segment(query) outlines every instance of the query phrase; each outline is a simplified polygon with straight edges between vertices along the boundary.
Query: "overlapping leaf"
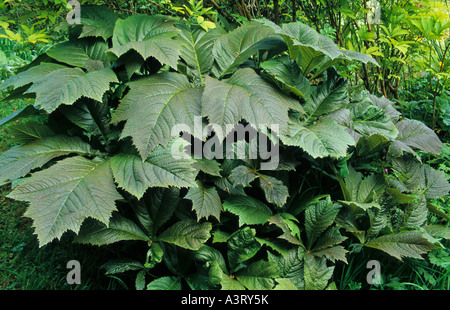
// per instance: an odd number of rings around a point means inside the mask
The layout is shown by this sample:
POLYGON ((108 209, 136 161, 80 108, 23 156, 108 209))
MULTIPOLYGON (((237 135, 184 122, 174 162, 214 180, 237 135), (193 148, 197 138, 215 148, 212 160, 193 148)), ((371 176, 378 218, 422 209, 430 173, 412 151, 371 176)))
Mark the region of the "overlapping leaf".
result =
POLYGON ((71 154, 88 155, 94 155, 96 152, 90 146, 79 138, 66 136, 60 135, 62 136, 52 136, 36 140, 24 145, 15 147, 5 152, 0 155, 0 185, 24 176, 34 169, 39 168, 54 158, 71 154))
POLYGON ((159 145, 166 147, 173 136, 178 136, 180 131, 186 131, 193 134, 194 128, 194 117, 200 116, 201 108, 201 91, 197 88, 192 88, 187 78, 183 75, 176 73, 162 73, 130 83, 130 92, 123 98, 112 119, 112 123, 117 123, 122 121, 126 121, 121 137, 131 137, 143 160, 159 145), (177 127, 179 130, 174 131, 177 127))
POLYGON ((216 65, 212 72, 216 78, 220 78, 232 73, 251 56, 255 54, 260 50, 268 50, 285 46, 284 40, 279 36, 275 34, 274 30, 270 27, 265 26, 257 22, 251 22, 219 37, 215 43, 212 51, 216 65))
POLYGON ((195 178, 195 170, 192 166, 193 160, 189 158, 177 159, 175 160, 172 154, 172 148, 181 148, 185 146, 186 142, 180 139, 175 139, 165 148, 159 145, 144 161, 138 156, 130 154, 119 154, 111 157, 111 168, 115 179, 119 186, 140 199, 149 187, 167 187, 171 186, 180 187, 196 187, 195 178))
POLYGON ((116 208, 115 201, 122 198, 116 189, 108 160, 94 159, 90 160, 80 156, 63 159, 49 168, 35 173, 15 188, 8 196, 14 199, 31 202, 24 216, 32 218, 40 246, 60 237, 65 231, 71 230, 77 233, 84 219, 91 217, 108 225, 111 214, 116 208))
POLYGON ((244 119, 255 126, 265 125, 269 128, 278 129, 282 133, 287 133, 288 110, 299 108, 300 104, 294 99, 287 96, 276 89, 270 84, 262 78, 253 70, 249 68, 245 68, 235 72, 232 77, 226 80, 220 81, 210 77, 205 78, 205 88, 202 99, 202 115, 207 116, 210 122, 217 124, 222 127, 225 135, 228 133, 227 128, 231 131, 233 125, 244 119))
POLYGON ((280 135, 282 142, 287 145, 293 146, 297 146, 301 148, 310 155, 315 158, 332 157, 337 158, 346 156, 348 147, 355 144, 354 140, 346 130, 344 127, 338 124, 334 120, 326 119, 322 119, 320 122, 312 125, 306 125, 294 120, 291 121, 289 125, 290 135, 280 135))
POLYGON ((128 17, 124 20, 120 19, 115 23, 114 32, 112 39, 113 47, 108 52, 113 54, 118 57, 122 56, 131 50, 136 50, 145 60, 149 57, 154 57, 160 62, 171 66, 172 68, 176 69, 179 56, 181 52, 181 46, 178 41, 171 39, 179 33, 179 29, 173 27, 177 20, 170 17, 159 15, 136 15, 128 17))

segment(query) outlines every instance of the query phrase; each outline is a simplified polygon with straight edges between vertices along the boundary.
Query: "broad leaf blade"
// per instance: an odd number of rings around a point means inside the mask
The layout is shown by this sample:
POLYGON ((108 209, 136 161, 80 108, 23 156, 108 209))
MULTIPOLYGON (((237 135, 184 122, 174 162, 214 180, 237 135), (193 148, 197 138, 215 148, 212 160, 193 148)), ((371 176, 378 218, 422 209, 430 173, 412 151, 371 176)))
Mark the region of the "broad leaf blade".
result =
POLYGON ((30 202, 30 206, 24 215, 33 218, 34 226, 41 246, 61 236, 66 230, 71 230, 77 233, 84 219, 91 217, 108 224, 112 211, 116 210, 115 201, 122 198, 116 189, 110 168, 109 162, 96 159, 90 160, 78 156, 65 159, 45 170, 34 173, 32 177, 19 184, 9 195, 10 198, 30 202))
POLYGON ((428 239, 421 232, 413 231, 408 231, 395 234, 385 235, 372 240, 364 244, 366 246, 377 249, 381 250, 394 257, 400 260, 404 257, 410 257, 420 259, 424 259, 421 255, 426 253, 438 247, 428 241, 428 239))
POLYGON ((136 223, 124 217, 118 213, 114 212, 108 225, 99 222, 91 219, 84 221, 77 236, 74 241, 75 243, 98 245, 105 245, 126 240, 139 240, 148 242, 150 239, 139 227, 136 223))
POLYGON ((304 268, 305 290, 323 290, 327 287, 329 279, 333 276, 334 266, 330 267, 327 266, 325 257, 318 258, 312 255, 306 254, 304 262, 304 268))
POLYGON ((61 136, 54 136, 36 140, 24 145, 15 147, 5 152, 0 155, 0 184, 2 184, 24 176, 34 169, 41 167, 52 159, 70 154, 89 155, 93 155, 97 153, 89 145, 77 137, 61 136))
POLYGON ((163 64, 167 64, 176 69, 181 47, 178 41, 171 39, 178 34, 179 30, 174 27, 176 19, 160 15, 133 15, 124 20, 120 19, 116 22, 112 39, 113 47, 108 51, 119 57, 131 50, 136 50, 145 60, 149 57, 153 57, 163 64))
POLYGON ((416 120, 404 119, 395 124, 399 132, 396 140, 414 149, 419 149, 425 152, 439 155, 443 146, 442 143, 434 131, 421 122, 416 120))
POLYGON ((192 168, 193 160, 189 158, 175 159, 171 152, 173 147, 185 145, 184 141, 179 138, 174 140, 165 148, 159 146, 149 155, 145 161, 136 155, 120 154, 116 155, 111 158, 111 166, 114 177, 119 186, 140 199, 149 187, 167 187, 171 186, 180 187, 196 187, 195 178, 195 169, 192 168))
POLYGON ((216 41, 212 52, 215 60, 216 66, 213 71, 215 77, 219 78, 232 73, 237 69, 239 65, 243 63, 251 56, 255 54, 260 50, 268 50, 274 48, 278 48, 284 45, 284 42, 281 37, 277 36, 272 29, 257 22, 251 22, 219 37, 216 41))
POLYGON ((116 14, 107 8, 103 6, 95 5, 89 5, 87 6, 82 6, 80 11, 81 19, 82 30, 79 38, 90 37, 102 37, 105 41, 110 38, 113 34, 114 26, 118 18, 116 14))
POLYGON ((210 216, 214 216, 216 219, 220 220, 220 215, 222 207, 221 199, 220 198, 215 187, 214 186, 208 187, 199 181, 197 183, 197 187, 191 187, 185 197, 187 199, 191 200, 193 204, 193 209, 197 215, 197 219, 199 220, 204 217, 207 218, 210 216))
POLYGON ((271 129, 277 129, 282 133, 287 134, 288 109, 294 109, 301 106, 296 100, 285 95, 276 89, 270 84, 259 76, 252 69, 246 68, 239 70, 230 78, 225 81, 219 81, 210 77, 206 77, 206 84, 202 99, 202 116, 207 116, 210 122, 217 124, 222 128, 223 133, 221 138, 230 132, 235 124, 244 119, 254 126, 259 126, 264 125, 271 129))
POLYGON ((180 57, 185 61, 187 65, 193 72, 188 72, 194 79, 194 81, 198 81, 200 85, 204 85, 204 75, 210 72, 213 65, 214 60, 211 56, 214 44, 217 38, 226 32, 222 28, 218 28, 207 31, 200 27, 184 23, 180 25, 175 25, 181 29, 180 35, 176 39, 180 41, 183 45, 180 57))
POLYGON ((256 224, 262 224, 266 223, 269 218, 272 214, 270 208, 260 201, 252 197, 248 196, 231 196, 224 201, 223 206, 224 210, 232 213, 238 215, 239 219, 239 226, 243 226, 245 224, 251 225, 256 224))
POLYGON ((27 93, 36 93, 36 100, 34 105, 40 107, 50 113, 56 109, 61 104, 71 105, 83 96, 98 101, 102 102, 103 94, 110 89, 110 83, 118 82, 117 78, 113 70, 109 68, 105 68, 100 70, 86 73, 79 68, 63 68, 51 72, 37 79, 27 91, 27 93))
POLYGON ((311 249, 313 244, 328 227, 333 224, 334 220, 338 214, 339 210, 336 204, 332 203, 330 199, 326 199, 311 205, 306 208, 305 215, 305 227, 307 238, 307 248, 311 249))
POLYGON ((201 107, 201 93, 200 89, 192 88, 187 78, 183 75, 176 73, 163 73, 146 78, 130 83, 130 91, 122 100, 113 117, 112 123, 117 123, 121 121, 127 121, 121 134, 121 138, 130 136, 131 137, 143 160, 159 145, 166 147, 173 136, 178 136, 180 131, 186 131, 193 134, 195 117, 200 117, 201 107))
POLYGON ((282 142, 287 145, 293 146, 297 146, 301 148, 310 155, 315 158, 331 157, 335 158, 344 157, 346 156, 348 147, 355 144, 355 141, 345 129, 344 127, 338 124, 334 120, 328 119, 322 119, 320 122, 312 125, 305 125, 295 121, 291 121, 289 125, 290 135, 280 135, 282 142))
POLYGON ((212 225, 209 222, 199 223, 194 220, 183 220, 176 223, 170 227, 165 231, 158 236, 158 240, 174 244, 183 248, 191 250, 198 250, 210 237, 210 230, 212 229, 212 225))

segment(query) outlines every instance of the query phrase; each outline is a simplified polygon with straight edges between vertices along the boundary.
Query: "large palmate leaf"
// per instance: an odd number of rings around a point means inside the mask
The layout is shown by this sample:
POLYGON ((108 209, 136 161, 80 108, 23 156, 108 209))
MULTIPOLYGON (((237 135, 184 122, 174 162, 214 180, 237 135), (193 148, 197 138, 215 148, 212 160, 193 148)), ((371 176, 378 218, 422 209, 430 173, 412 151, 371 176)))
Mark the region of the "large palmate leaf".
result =
POLYGON ((428 153, 436 154, 440 154, 443 145, 436 133, 420 121, 416 120, 404 119, 395 124, 399 133, 397 137, 390 147, 390 151, 392 155, 397 156, 402 155, 404 151, 406 152, 415 154, 414 149, 419 149, 428 153))
POLYGON ((36 99, 34 105, 40 107, 49 113, 55 110, 59 106, 63 104, 70 105, 72 104, 83 96, 101 102, 105 92, 110 89, 110 83, 118 82, 117 78, 113 70, 106 68, 96 71, 85 73, 81 68, 56 67, 52 64, 35 66, 31 68, 32 72, 26 71, 17 75, 17 79, 14 79, 14 86, 23 85, 27 83, 33 82, 32 86, 25 93, 36 93, 36 99), (40 69, 45 69, 42 73, 40 69))
POLYGON ((59 136, 53 136, 35 140, 25 145, 14 147, 0 155, 0 185, 24 176, 34 169, 41 167, 52 159, 70 154, 89 155, 93 155, 97 153, 90 146, 79 138, 61 135, 59 136))
POLYGON ((262 63, 261 66, 263 69, 267 70, 280 87, 282 89, 286 91, 294 94, 305 99, 306 100, 310 100, 311 88, 310 81, 303 75, 297 63, 286 55, 278 58, 273 58, 262 63))
POLYGON ((0 86, 0 90, 5 89, 11 86, 15 89, 25 86, 34 82, 38 80, 44 76, 54 71, 61 69, 68 68, 65 66, 60 64, 50 63, 42 63, 32 67, 25 71, 19 73, 10 77, 3 82, 0 86))
POLYGON ((67 230, 78 232, 84 219, 91 217, 107 224, 110 218, 112 211, 116 210, 115 201, 122 198, 116 189, 108 160, 94 159, 90 160, 80 156, 63 159, 49 168, 35 173, 16 187, 9 195, 13 199, 30 202, 30 206, 24 215, 33 219, 35 230, 41 246, 61 236, 67 230))
POLYGON ((178 41, 171 39, 179 33, 179 29, 173 27, 177 20, 170 17, 159 15, 133 15, 124 20, 118 19, 115 25, 114 32, 112 39, 113 47, 107 51, 119 57, 131 50, 136 50, 145 60, 149 57, 153 57, 163 64, 167 64, 176 70, 181 46, 178 41))
POLYGON ((256 127, 263 125, 271 129, 278 127, 280 132, 286 134, 287 130, 288 112, 289 108, 296 109, 301 109, 300 104, 296 100, 285 95, 276 89, 270 84, 255 73, 255 71, 249 68, 245 68, 235 72, 232 77, 226 80, 220 81, 210 77, 206 77, 205 88, 202 99, 202 116, 207 116, 210 122, 219 125, 224 132, 223 135, 229 133, 238 122, 244 119, 256 127))
POLYGON ((166 242, 175 244, 183 248, 194 250, 198 250, 210 237, 210 231, 212 227, 211 223, 206 222, 202 223, 199 223, 194 220, 184 220, 176 223, 170 227, 160 235, 158 237, 159 240, 166 242))
POLYGON ((180 131, 186 131, 189 133, 194 133, 194 121, 196 116, 199 117, 201 110, 201 98, 202 92, 197 88, 192 88, 187 78, 182 74, 168 72, 155 75, 130 83, 130 91, 122 100, 113 117, 112 123, 117 123, 123 121, 127 121, 121 134, 122 138, 130 136, 143 159, 146 159, 153 149, 159 145, 166 147, 173 136, 178 136, 180 131))
POLYGON ((95 41, 91 42, 86 40, 85 42, 65 42, 57 44, 46 52, 47 55, 59 62, 93 71, 109 66, 110 62, 106 55, 106 51, 108 48, 108 43, 101 41, 95 41))
POLYGON ((108 225, 91 219, 84 221, 77 236, 74 241, 75 243, 98 245, 105 245, 126 240, 133 240, 150 241, 150 239, 142 229, 135 223, 131 220, 124 217, 118 213, 113 213, 108 225))
POLYGON ((450 184, 447 179, 445 174, 443 171, 437 170, 428 165, 420 164, 420 162, 410 158, 399 157, 392 160, 392 169, 400 174, 397 178, 401 183, 395 183, 401 186, 400 190, 403 191, 419 193, 423 194, 427 198, 432 199, 447 195, 450 190, 450 184))
POLYGON ((438 247, 430 242, 428 238, 423 233, 416 231, 406 231, 395 234, 385 235, 372 240, 364 244, 365 246, 381 250, 400 260, 404 257, 410 257, 419 259, 423 259, 422 255, 438 247))
POLYGON ((115 179, 119 186, 140 199, 149 187, 167 187, 171 186, 180 187, 196 187, 195 178, 195 170, 192 166, 194 160, 188 157, 180 159, 174 159, 172 152, 173 148, 181 148, 187 144, 187 142, 180 138, 172 140, 166 148, 159 146, 144 161, 138 156, 130 154, 119 154, 114 156, 110 159, 112 171, 115 179))
POLYGON ((311 99, 305 107, 305 109, 308 115, 308 119, 314 119, 325 114, 332 112, 344 106, 349 103, 348 88, 348 82, 337 74, 336 70, 327 70, 327 79, 321 84, 311 88, 311 99))
POLYGON ((324 71, 339 61, 350 60, 356 60, 365 63, 371 63, 378 66, 378 63, 370 56, 356 52, 341 50, 332 40, 316 31, 312 28, 300 22, 285 23, 281 27, 270 21, 262 19, 262 23, 272 28, 277 34, 281 34, 286 41, 290 57, 301 65, 302 73, 306 75, 311 72, 314 68, 319 67, 316 73, 316 75, 324 71))
POLYGON ((280 135, 282 142, 287 145, 293 146, 297 146, 301 148, 310 155, 315 158, 332 157, 337 158, 346 156, 348 147, 355 144, 354 140, 350 134, 346 131, 344 127, 338 124, 334 120, 328 119, 322 119, 318 123, 311 125, 305 125, 295 120, 291 120, 289 124, 290 135, 280 135))
POLYGON ((214 67, 213 74, 215 77, 220 78, 227 74, 231 74, 235 70, 250 57, 255 54, 260 50, 267 50, 275 48, 279 49, 285 47, 285 41, 279 36, 274 34, 274 30, 270 27, 265 26, 257 22, 251 22, 223 35, 216 40, 212 53, 214 57, 216 66, 214 67))
POLYGON ((104 6, 94 5, 88 5, 84 6, 81 6, 80 13, 80 17, 82 28, 79 38, 88 37, 102 37, 105 41, 113 35, 114 26, 118 16, 113 12, 104 6))
POLYGON ((197 219, 199 220, 204 217, 207 218, 210 216, 213 216, 219 220, 222 207, 222 203, 220 198, 215 187, 213 186, 206 186, 201 182, 197 180, 197 187, 191 187, 185 197, 187 199, 191 200, 193 204, 193 208, 197 215, 197 219))
POLYGON ((198 82, 200 85, 204 85, 204 75, 208 73, 212 68, 214 59, 211 55, 214 44, 217 38, 226 32, 221 28, 216 28, 212 30, 206 31, 201 27, 182 23, 184 24, 176 24, 181 30, 179 36, 175 38, 181 42, 183 46, 180 57, 185 61, 188 68, 188 75, 192 76, 194 80, 198 82))

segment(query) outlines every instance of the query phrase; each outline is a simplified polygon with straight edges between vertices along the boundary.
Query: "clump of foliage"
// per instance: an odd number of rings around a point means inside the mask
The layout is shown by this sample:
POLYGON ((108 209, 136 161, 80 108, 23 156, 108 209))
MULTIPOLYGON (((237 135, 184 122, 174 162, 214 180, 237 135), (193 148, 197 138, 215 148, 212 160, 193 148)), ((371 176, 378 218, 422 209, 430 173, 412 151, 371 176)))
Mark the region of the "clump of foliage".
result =
POLYGON ((12 183, 10 198, 30 203, 25 215, 31 218, 41 247, 70 230, 77 234, 74 242, 102 246, 125 241, 145 250, 105 264, 108 274, 135 270, 137 288, 159 289, 188 287, 194 289, 321 289, 334 288, 333 276, 337 262, 347 263, 355 248, 372 248, 400 260, 406 257, 421 259, 429 251, 443 246, 439 239, 448 237, 445 224, 426 225, 428 214, 434 213, 445 221, 449 216, 432 201, 448 194, 450 186, 444 173, 423 162, 417 152, 439 155, 443 145, 434 132, 421 122, 403 118, 390 101, 349 85, 332 66, 346 60, 377 64, 369 55, 342 50, 332 41, 299 21, 279 26, 265 19, 252 21, 227 32, 221 26, 202 27, 201 22, 160 15, 134 15, 124 19, 101 6, 84 6, 82 10, 82 24, 69 27, 69 40, 54 46, 0 86, 8 91, 8 99, 33 97, 35 102, 0 121, 4 124, 32 115, 39 115, 44 121, 15 124, 10 127, 21 144, 0 154, 0 184, 12 183), (226 138, 244 125, 258 133, 258 139, 249 135, 238 137, 225 157, 217 156, 226 145, 226 138), (278 150, 276 168, 266 166, 272 158, 249 156, 263 144, 278 150), (213 126, 198 130, 198 119, 213 126), (202 146, 203 156, 194 153, 197 144, 202 146))

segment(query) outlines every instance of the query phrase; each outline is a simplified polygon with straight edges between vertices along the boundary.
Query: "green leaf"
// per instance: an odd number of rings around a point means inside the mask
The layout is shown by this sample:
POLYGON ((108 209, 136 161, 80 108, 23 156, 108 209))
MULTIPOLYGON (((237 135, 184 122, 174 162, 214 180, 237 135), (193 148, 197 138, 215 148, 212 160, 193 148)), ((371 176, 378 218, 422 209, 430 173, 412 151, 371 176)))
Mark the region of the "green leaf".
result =
POLYGON ((263 23, 273 28, 275 32, 281 34, 285 38, 288 48, 289 56, 300 64, 304 75, 308 74, 315 68, 320 65, 316 75, 322 72, 334 64, 338 61, 349 60, 357 60, 366 63, 370 62, 378 66, 376 61, 371 57, 360 53, 342 50, 330 39, 326 36, 322 35, 312 28, 300 22, 285 23, 280 27, 272 22, 264 20, 263 23))
POLYGON ((285 45, 281 37, 275 35, 274 31, 269 27, 262 25, 257 22, 251 22, 239 27, 232 31, 217 38, 212 51, 215 61, 216 66, 213 71, 213 75, 217 78, 220 78, 232 73, 243 63, 249 58, 260 50, 268 50, 285 45))
POLYGON ((212 229, 212 225, 209 222, 199 223, 194 220, 183 220, 176 223, 170 227, 158 236, 158 240, 174 244, 180 247, 191 250, 198 250, 210 237, 210 230, 212 229))
POLYGON ((311 205, 306 208, 305 215, 305 227, 307 238, 307 248, 311 249, 313 244, 328 227, 332 225, 339 211, 336 204, 332 203, 332 202, 329 198, 316 203, 311 205))
POLYGON ((266 200, 270 203, 277 205, 279 207, 283 207, 286 203, 287 199, 289 196, 289 192, 288 187, 284 185, 282 181, 276 178, 271 176, 265 175, 259 173, 259 183, 261 188, 264 192, 266 200))
POLYGON ((334 267, 327 267, 326 261, 325 257, 318 258, 310 254, 306 254, 304 260, 304 272, 305 286, 305 290, 324 290, 327 286, 329 281, 333 275, 334 267))
POLYGON ((70 42, 70 41, 57 44, 46 52, 46 54, 57 61, 73 66, 83 68, 89 71, 94 71, 99 70, 110 65, 110 62, 106 55, 106 51, 108 48, 108 43, 101 41, 91 41, 86 40, 79 42, 70 42))
POLYGON ((421 122, 416 120, 405 119, 398 122, 396 126, 399 132, 394 145, 392 143, 390 150, 394 156, 402 155, 403 151, 408 151, 411 149, 419 149, 425 152, 439 155, 443 146, 443 145, 439 138, 434 131, 421 122))
POLYGON ((326 80, 322 83, 320 85, 311 87, 311 100, 306 104, 305 109, 308 115, 308 119, 314 119, 334 111, 344 106, 349 103, 348 88, 348 81, 341 77, 339 75, 335 70, 328 70, 326 80))
POLYGON ((259 250, 261 246, 257 240, 255 239, 256 231, 247 226, 246 226, 233 233, 227 241, 228 251, 227 255, 230 267, 232 272, 237 269, 241 263, 246 261, 253 257, 259 250))
POLYGON ((383 96, 381 98, 371 94, 366 93, 371 102, 376 106, 385 112, 385 114, 389 116, 392 122, 397 122, 399 118, 401 115, 401 113, 395 109, 393 105, 394 103, 383 96))
POLYGON ((255 171, 248 167, 244 165, 239 165, 232 170, 230 175, 230 179, 234 185, 241 185, 245 187, 249 185, 253 180, 257 178, 257 176, 256 171, 255 171))
POLYGON ((221 28, 217 28, 212 30, 206 31, 202 28, 198 26, 191 25, 187 23, 184 23, 175 25, 182 30, 176 39, 181 41, 183 45, 180 57, 185 61, 187 65, 193 72, 189 72, 189 76, 192 76, 200 85, 204 85, 204 75, 209 73, 213 66, 214 58, 211 56, 214 44, 218 37, 219 37, 226 32, 221 28))
POLYGON ((305 247, 304 246, 300 238, 299 232, 300 232, 298 227, 296 224, 292 223, 292 219, 286 218, 285 214, 281 213, 269 217, 268 222, 277 226, 283 231, 283 232, 284 233, 277 238, 283 239, 295 245, 299 245, 303 247, 305 247))
POLYGON ((107 137, 109 121, 110 120, 109 113, 110 113, 108 105, 106 103, 102 102, 83 100, 84 101, 79 101, 74 104, 70 106, 65 105, 60 107, 58 111, 63 114, 66 118, 76 125, 85 130, 90 135, 98 135, 102 136, 104 141, 106 141, 107 137))
POLYGON ((129 271, 133 271, 140 270, 144 268, 144 265, 140 262, 132 259, 126 258, 119 258, 121 259, 117 259, 111 260, 101 266, 100 268, 106 270, 106 275, 121 273, 129 271))
POLYGON ((173 136, 178 136, 181 130, 193 134, 194 132, 194 118, 200 116, 201 106, 201 93, 200 89, 192 88, 187 78, 183 75, 176 73, 168 72, 166 73, 158 74, 129 83, 130 89, 129 93, 123 98, 112 119, 111 123, 118 123, 122 121, 126 121, 124 128, 121 134, 121 138, 131 137, 143 160, 160 144, 165 148, 173 136))
POLYGON ((270 208, 260 201, 252 197, 248 196, 231 196, 225 200, 223 204, 223 209, 236 215, 239 217, 239 226, 243 226, 245 224, 251 225, 256 224, 262 224, 266 223, 269 218, 272 214, 270 208))
POLYGON ((33 85, 26 92, 36 94, 35 106, 39 106, 49 113, 53 111, 62 104, 70 105, 82 97, 86 97, 97 101, 102 102, 103 94, 110 89, 110 83, 118 82, 117 78, 113 70, 109 68, 105 68, 100 70, 86 73, 81 68, 62 68, 43 75, 33 81, 33 85))
POLYGON ((149 57, 153 57, 163 64, 167 64, 176 70, 179 57, 181 50, 181 46, 178 41, 171 39, 178 34, 180 30, 174 27, 177 20, 170 17, 159 15, 134 15, 123 20, 119 18, 115 24, 112 40, 113 47, 107 51, 119 57, 131 50, 136 50, 145 60, 149 57))
POLYGON ((382 236, 372 240, 364 244, 365 246, 381 250, 394 257, 400 260, 404 257, 410 257, 420 259, 424 259, 421 255, 426 253, 438 247, 433 244, 425 237, 423 233, 416 231, 406 231, 395 234, 391 234, 382 236))
POLYGON ((146 228, 148 232, 150 232, 152 236, 156 235, 158 230, 171 218, 177 207, 180 201, 180 190, 173 187, 166 188, 156 187, 149 190, 143 201, 144 209, 136 210, 136 215, 142 226, 146 228))
POLYGON ((297 63, 285 55, 281 57, 268 60, 263 62, 261 66, 263 69, 268 71, 273 78, 277 83, 281 89, 294 94, 306 100, 310 100, 311 88, 309 80, 303 75, 297 63))
POLYGON ((220 165, 221 165, 219 162, 213 159, 208 159, 203 158, 199 159, 195 159, 195 162, 193 163, 193 167, 198 170, 210 175, 215 176, 221 177, 220 171, 221 171, 220 165))
POLYGON ((150 282, 147 286, 147 290, 181 290, 181 281, 180 277, 172 276, 165 276, 167 277, 162 277, 154 280, 150 282))
POLYGON ((276 263, 277 272, 282 279, 288 280, 294 284, 298 289, 304 289, 305 284, 304 279, 304 259, 303 261, 304 254, 303 249, 300 247, 296 248, 293 248, 288 251, 286 255, 275 256, 269 252, 268 255, 270 260, 276 263))
POLYGON ((334 120, 328 119, 322 119, 318 123, 311 125, 306 125, 293 120, 289 124, 290 135, 280 135, 282 142, 287 145, 300 147, 306 152, 314 158, 319 158, 330 157, 337 158, 346 156, 348 147, 355 144, 354 140, 348 133, 343 126, 337 124, 334 120))
POLYGON ((445 173, 443 171, 437 170, 428 165, 419 163, 419 162, 411 158, 400 157, 392 159, 392 166, 394 170, 401 174, 399 181, 410 191, 418 191, 429 199, 438 198, 449 194, 450 188, 450 184, 446 177, 445 173))
POLYGON ((86 6, 82 5, 80 12, 80 16, 82 28, 79 38, 90 37, 102 37, 105 41, 110 38, 113 34, 114 26, 118 18, 116 14, 105 6, 94 5, 90 5, 86 6))
POLYGON ((310 253, 315 256, 319 257, 324 256, 329 260, 333 262, 339 260, 347 263, 347 260, 345 256, 348 251, 342 246, 336 246, 346 240, 348 238, 341 235, 338 227, 334 226, 327 230, 321 235, 316 244, 310 253))
POLYGON ((26 144, 34 141, 43 139, 57 135, 49 128, 49 127, 41 123, 36 122, 30 121, 26 123, 19 123, 9 127, 8 129, 10 133, 14 138, 17 143, 21 143, 26 144))
POLYGON ((46 137, 43 139, 39 139, 23 145, 14 147, 0 154, 0 184, 4 184, 15 179, 17 179, 26 175, 34 169, 41 167, 52 159, 71 154, 88 155, 95 155, 97 152, 92 149, 89 144, 85 143, 80 138, 61 135, 57 136, 46 137))
POLYGON ((191 200, 193 204, 193 210, 195 210, 197 217, 197 221, 204 217, 207 219, 209 216, 213 216, 220 221, 220 215, 222 207, 222 203, 220 198, 215 187, 213 186, 207 187, 201 182, 197 180, 197 187, 191 187, 185 197, 187 199, 191 200))
POLYGON ((111 168, 115 179, 119 186, 140 199, 149 187, 167 187, 171 186, 180 187, 184 187, 197 186, 195 182, 195 170, 192 166, 193 160, 189 158, 177 159, 175 160, 172 154, 172 148, 181 147, 185 146, 187 142, 178 137, 170 143, 167 148, 157 147, 143 162, 139 156, 127 154, 119 154, 111 157, 111 168))
POLYGON ((60 64, 50 63, 40 63, 40 64, 32 67, 25 71, 19 73, 10 77, 3 82, 0 86, 0 90, 6 89, 11 86, 15 89, 20 87, 25 86, 38 80, 54 71, 67 68, 66 66, 60 64))
POLYGON ((118 213, 113 213, 113 214, 108 225, 99 222, 91 219, 84 221, 77 236, 74 241, 75 243, 97 245, 105 245, 126 240, 139 240, 148 242, 151 239, 140 229, 138 225, 131 220, 124 217, 118 213))
POLYGON ((112 211, 116 210, 115 201, 122 198, 116 189, 108 160, 90 160, 79 156, 63 159, 46 170, 37 172, 20 184, 9 194, 10 198, 30 202, 30 206, 24 215, 33 219, 33 224, 41 246, 51 241, 55 238, 60 238, 65 231, 71 230, 77 233, 84 219, 91 217, 107 224, 111 215, 112 211))
POLYGON ((288 110, 301 106, 297 101, 283 94, 249 68, 244 68, 235 72, 232 77, 226 80, 220 81, 210 77, 206 77, 205 82, 205 88, 202 99, 202 116, 207 116, 210 122, 219 125, 222 129, 223 133, 218 138, 222 138, 232 130, 234 125, 244 119, 254 126, 254 127, 264 125, 268 128, 278 130, 282 133, 287 134, 288 110))
POLYGON ((275 284, 275 280, 274 279, 278 276, 276 268, 276 264, 273 262, 260 260, 250 264, 244 269, 240 270, 235 276, 241 284, 250 290, 269 290, 273 288, 275 284))

